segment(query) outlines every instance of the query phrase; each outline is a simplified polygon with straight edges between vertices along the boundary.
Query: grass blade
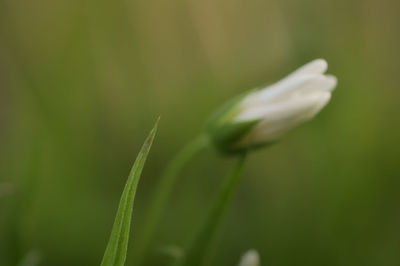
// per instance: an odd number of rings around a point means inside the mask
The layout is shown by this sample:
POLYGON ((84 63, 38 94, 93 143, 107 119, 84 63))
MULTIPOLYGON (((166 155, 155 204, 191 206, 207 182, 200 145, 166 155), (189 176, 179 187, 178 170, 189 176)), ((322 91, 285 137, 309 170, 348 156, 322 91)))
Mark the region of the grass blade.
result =
POLYGON ((154 127, 145 141, 135 161, 130 173, 120 200, 118 209, 112 230, 111 235, 104 254, 101 266, 123 266, 125 263, 131 222, 134 200, 140 176, 153 141, 156 133, 159 120, 158 119, 154 127))

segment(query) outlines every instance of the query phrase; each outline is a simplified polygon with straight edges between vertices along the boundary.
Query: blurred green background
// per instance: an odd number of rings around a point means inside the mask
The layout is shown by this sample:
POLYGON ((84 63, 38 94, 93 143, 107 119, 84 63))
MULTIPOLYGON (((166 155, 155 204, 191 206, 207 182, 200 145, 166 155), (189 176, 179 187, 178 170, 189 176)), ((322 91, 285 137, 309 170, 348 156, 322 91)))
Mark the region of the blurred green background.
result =
MULTIPOLYGON (((30 250, 36 250, 42 257, 41 266, 99 265, 106 245, 123 185, 140 146, 158 115, 162 117, 160 129, 141 180, 135 207, 133 236, 140 227, 142 218, 157 179, 168 159, 201 130, 210 113, 226 100, 245 90, 261 84, 274 82, 308 61, 321 57, 329 62, 329 73, 337 75, 339 83, 331 102, 316 119, 290 133, 278 145, 251 154, 242 183, 223 225, 211 265, 235 265, 243 251, 253 247, 260 252, 263 265, 285 266, 304 265, 369 265, 391 266, 400 265, 400 147, 399 143, 400 129, 400 77, 398 73, 400 58, 400 3, 396 0, 304 0, 170 0, 100 1, 0 0, 0 265, 11 265, 30 250)), ((185 246, 201 222, 220 184, 234 163, 234 159, 222 158, 211 148, 199 155, 184 171, 167 210, 146 265, 160 265, 165 259, 159 250, 168 245, 185 246)))

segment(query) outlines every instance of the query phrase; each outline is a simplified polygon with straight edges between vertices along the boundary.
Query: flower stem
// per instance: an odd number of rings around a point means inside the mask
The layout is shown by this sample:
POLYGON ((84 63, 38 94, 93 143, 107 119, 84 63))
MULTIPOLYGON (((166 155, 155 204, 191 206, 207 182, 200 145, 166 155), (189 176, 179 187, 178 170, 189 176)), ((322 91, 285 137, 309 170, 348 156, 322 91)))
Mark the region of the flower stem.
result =
POLYGON ((175 266, 199 266, 203 264, 204 260, 207 256, 206 254, 215 234, 216 234, 218 226, 224 215, 227 209, 235 191, 241 179, 246 156, 245 152, 238 161, 233 170, 226 180, 221 189, 214 202, 209 214, 208 215, 205 222, 196 236, 192 244, 187 251, 183 259, 177 262, 175 266))
POLYGON ((205 135, 199 135, 190 142, 179 152, 175 156, 168 164, 156 187, 148 209, 147 209, 142 227, 136 233, 137 235, 134 241, 133 257, 134 265, 141 265, 143 261, 144 257, 147 252, 165 209, 170 195, 178 178, 180 172, 185 165, 199 152, 209 144, 209 138, 205 135))

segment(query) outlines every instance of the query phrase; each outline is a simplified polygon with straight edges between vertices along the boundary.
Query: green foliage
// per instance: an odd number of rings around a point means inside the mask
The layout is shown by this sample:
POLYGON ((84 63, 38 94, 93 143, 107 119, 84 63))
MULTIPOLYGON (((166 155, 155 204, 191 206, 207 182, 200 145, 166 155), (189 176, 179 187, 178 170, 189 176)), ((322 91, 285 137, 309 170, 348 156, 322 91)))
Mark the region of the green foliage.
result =
MULTIPOLYGON (((312 58, 324 57, 329 63, 329 72, 339 76, 339 84, 329 105, 312 123, 302 126, 277 145, 252 153, 247 173, 215 250, 216 257, 208 266, 235 266, 241 253, 250 248, 256 248, 266 265, 293 266, 334 266, 341 265, 364 266, 400 266, 399 204, 400 200, 400 122, 400 76, 398 72, 400 56, 399 0, 369 1, 352 0, 190 1, 185 0, 157 1, 92 1, 70 0, 0 1, 0 184, 13 184, 16 194, 1 186, 0 209, 0 266, 16 266, 3 261, 10 256, 20 259, 31 249, 38 250, 42 256, 41 266, 79 266, 98 265, 106 244, 104 237, 112 229, 108 225, 115 214, 117 205, 113 189, 122 185, 119 176, 123 178, 147 127, 152 127, 152 117, 162 113, 163 131, 146 164, 146 178, 142 179, 135 198, 134 236, 130 239, 127 266, 162 266, 162 260, 148 252, 144 264, 134 264, 135 241, 146 225, 145 213, 154 198, 153 189, 166 162, 195 134, 209 116, 225 99, 265 82, 273 83, 312 58), (22 213, 10 206, 27 182, 34 184, 34 194, 24 199, 22 213), (9 235, 16 235, 11 242, 9 235)), ((211 149, 204 152, 183 172, 162 217, 161 224, 150 247, 153 252, 169 244, 182 246, 190 240, 193 228, 202 218, 221 179, 231 166, 230 161, 221 159, 211 149)))
POLYGON ((241 179, 246 156, 244 152, 234 168, 232 172, 228 177, 226 181, 218 193, 211 209, 202 227, 195 237, 193 242, 187 251, 183 259, 177 262, 176 266, 199 266, 203 265, 204 260, 207 256, 208 248, 217 232, 218 226, 226 211, 237 187, 241 179))
POLYGON ((147 211, 143 225, 138 232, 137 237, 134 242, 133 257, 134 255, 134 262, 140 265, 142 262, 147 252, 153 237, 162 217, 166 210, 166 206, 169 198, 177 182, 180 172, 185 165, 199 152, 209 144, 209 139, 204 135, 199 135, 185 146, 182 150, 175 155, 169 163, 163 173, 158 183, 152 196, 150 205, 147 211))
POLYGON ((125 263, 132 215, 134 200, 141 173, 156 133, 159 120, 158 119, 154 127, 145 141, 138 155, 130 173, 122 195, 109 241, 100 266, 123 266, 125 263))

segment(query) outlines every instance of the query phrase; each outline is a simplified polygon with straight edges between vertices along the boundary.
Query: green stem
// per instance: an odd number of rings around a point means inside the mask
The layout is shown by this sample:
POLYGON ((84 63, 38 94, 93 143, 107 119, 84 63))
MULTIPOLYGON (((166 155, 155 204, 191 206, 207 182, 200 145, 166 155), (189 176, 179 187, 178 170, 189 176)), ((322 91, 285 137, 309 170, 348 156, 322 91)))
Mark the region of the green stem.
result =
MULTIPOLYGON (((20 165, 21 172, 16 173, 22 178, 16 185, 15 195, 11 195, 7 205, 8 215, 7 213, 5 236, 5 249, 0 251, 0 265, 6 264, 11 265, 16 265, 17 263, 26 251, 23 241, 24 231, 27 225, 27 221, 29 221, 26 216, 30 209, 34 199, 37 182, 38 182, 40 162, 40 140, 35 134, 28 155, 25 160, 21 158, 22 163, 20 165), (1 253, 5 251, 5 255, 1 253)), ((3 245, 2 240, 0 240, 0 246, 3 245)))
POLYGON ((199 266, 203 264, 206 254, 216 232, 220 221, 221 221, 227 209, 235 191, 241 179, 244 164, 246 156, 245 152, 237 163, 235 167, 223 185, 207 217, 205 222, 196 236, 192 244, 187 251, 184 258, 176 263, 177 266, 199 266))
POLYGON ((154 196, 151 200, 149 208, 147 210, 142 227, 137 231, 137 235, 134 241, 133 258, 133 265, 141 265, 145 255, 153 238, 162 216, 166 208, 166 205, 176 182, 178 178, 179 174, 182 169, 195 155, 209 144, 209 138, 205 135, 200 135, 187 144, 172 160, 167 166, 154 192, 154 196))

